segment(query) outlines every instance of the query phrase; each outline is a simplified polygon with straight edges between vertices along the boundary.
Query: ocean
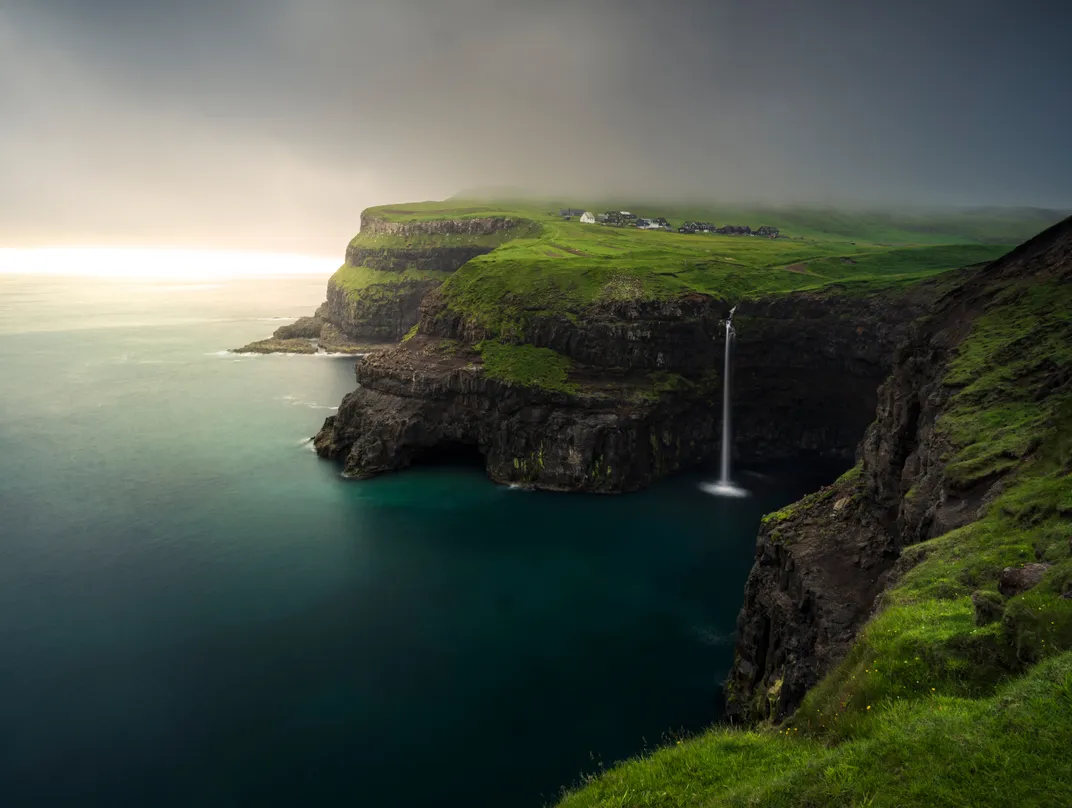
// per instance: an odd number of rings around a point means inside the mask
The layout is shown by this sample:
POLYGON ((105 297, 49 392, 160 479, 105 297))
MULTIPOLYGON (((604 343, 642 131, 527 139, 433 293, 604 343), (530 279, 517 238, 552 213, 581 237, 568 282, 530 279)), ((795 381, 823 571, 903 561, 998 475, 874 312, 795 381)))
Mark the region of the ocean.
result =
POLYGON ((754 470, 739 477, 752 496, 723 499, 700 490, 715 469, 683 474, 637 494, 604 497, 530 492, 493 484, 478 467, 428 466, 364 482, 344 480, 337 465, 317 459, 308 441, 353 385, 353 359, 315 356, 237 356, 226 352, 313 310, 322 299, 326 277, 152 281, 8 274, 0 283, 0 806, 310 806, 540 808, 584 775, 708 725, 720 718, 720 684, 732 662, 734 626, 761 516, 830 480, 838 470, 813 466, 754 470))

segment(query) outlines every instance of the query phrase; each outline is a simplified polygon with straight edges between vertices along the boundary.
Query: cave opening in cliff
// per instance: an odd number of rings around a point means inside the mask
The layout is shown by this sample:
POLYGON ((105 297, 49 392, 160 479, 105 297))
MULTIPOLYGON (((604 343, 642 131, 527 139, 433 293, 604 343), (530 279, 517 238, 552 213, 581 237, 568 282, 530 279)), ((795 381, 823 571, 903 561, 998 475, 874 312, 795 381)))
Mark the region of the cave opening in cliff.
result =
POLYGON ((486 466, 486 459, 476 444, 459 441, 448 441, 429 446, 420 448, 411 456, 411 466, 457 466, 478 467, 483 470, 486 466))

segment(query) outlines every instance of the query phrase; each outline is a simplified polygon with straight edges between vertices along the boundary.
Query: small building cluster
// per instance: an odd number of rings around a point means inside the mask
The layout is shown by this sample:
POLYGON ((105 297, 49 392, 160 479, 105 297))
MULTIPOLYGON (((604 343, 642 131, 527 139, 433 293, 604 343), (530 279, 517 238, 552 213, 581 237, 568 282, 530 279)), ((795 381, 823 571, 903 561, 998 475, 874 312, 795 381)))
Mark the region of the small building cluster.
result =
POLYGON ((777 238, 779 234, 779 228, 770 226, 762 226, 755 231, 749 226, 727 225, 716 227, 713 223, 690 221, 678 228, 678 232, 687 234, 698 233, 713 233, 723 235, 752 235, 770 238, 777 238))
POLYGON ((597 223, 612 226, 625 227, 630 226, 634 226, 637 220, 637 216, 629 211, 607 211, 595 217, 597 223))
MULTIPOLYGON (((560 210, 560 215, 567 220, 577 217, 581 223, 620 227, 634 227, 638 229, 671 231, 672 227, 665 217, 642 218, 628 211, 608 211, 598 214, 578 209, 567 208, 560 210)), ((683 234, 712 233, 724 235, 754 235, 773 239, 779 236, 779 228, 770 226, 761 226, 754 232, 750 226, 729 225, 719 226, 709 222, 685 221, 676 231, 683 234)))
POLYGON ((654 218, 638 218, 635 226, 640 229, 651 230, 662 230, 669 231, 671 228, 669 223, 664 217, 658 217, 654 218))
POLYGON ((678 228, 678 232, 687 234, 696 233, 709 233, 716 232, 717 228, 713 223, 694 221, 685 221, 682 226, 678 228))

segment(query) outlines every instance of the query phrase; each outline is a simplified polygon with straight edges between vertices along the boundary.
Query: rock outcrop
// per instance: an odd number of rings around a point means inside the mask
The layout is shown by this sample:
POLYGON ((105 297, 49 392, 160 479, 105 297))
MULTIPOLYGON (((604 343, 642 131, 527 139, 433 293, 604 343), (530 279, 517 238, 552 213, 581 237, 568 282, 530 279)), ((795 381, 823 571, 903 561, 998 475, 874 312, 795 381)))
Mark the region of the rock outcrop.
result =
POLYGON ((401 339, 417 321, 421 303, 426 295, 440 285, 443 281, 435 279, 407 280, 387 285, 367 287, 359 292, 351 292, 334 277, 327 285, 326 302, 319 307, 316 314, 352 340, 385 343, 394 343, 401 339))
MULTIPOLYGON (((879 593, 901 573, 901 549, 972 522, 1004 485, 1003 478, 1016 464, 998 465, 996 471, 975 476, 949 468, 954 446, 940 424, 959 388, 949 378, 949 365, 976 318, 1001 299, 1017 293, 1011 284, 1025 278, 1072 283, 1072 220, 1067 220, 938 295, 931 314, 912 324, 906 341, 897 349, 893 371, 879 390, 874 419, 859 447, 859 468, 830 487, 764 520, 738 623, 736 662, 727 681, 728 712, 734 720, 781 719, 793 712, 811 687, 845 655, 862 623, 873 613, 879 593)), ((1046 570, 1043 564, 1005 571, 1001 578, 1004 593, 1013 594, 1036 584, 1046 570)), ((1035 401, 1071 380, 1057 373, 1035 372, 1021 383, 1035 388, 1035 401)), ((996 594, 975 593, 976 620, 982 625, 997 619, 996 594)))
POLYGON ((329 279, 325 301, 312 317, 301 317, 295 324, 278 328, 273 338, 245 345, 239 352, 274 353, 315 353, 318 348, 331 352, 357 353, 398 341, 416 324, 424 297, 464 264, 514 238, 532 234, 539 228, 534 223, 503 217, 397 222, 365 212, 361 215, 361 232, 347 247, 344 266, 329 279), (354 274, 360 275, 360 284, 351 283, 354 274), (299 341, 307 339, 318 341, 309 345, 299 341))
POLYGON ((357 366, 358 388, 344 399, 337 415, 328 418, 314 443, 321 456, 345 460, 346 473, 359 479, 403 468, 429 454, 465 448, 481 454, 491 479, 552 490, 607 492, 633 490, 651 482, 656 476, 699 461, 711 443, 715 429, 710 407, 698 411, 685 401, 644 398, 645 377, 619 377, 610 384, 596 378, 579 393, 544 391, 507 384, 484 373, 479 354, 450 343, 418 337, 395 349, 364 358, 357 366))
POLYGON ((319 311, 316 316, 299 318, 295 323, 282 326, 274 332, 273 337, 251 343, 234 352, 239 353, 270 354, 274 353, 313 354, 320 352, 352 354, 363 354, 385 346, 374 342, 356 341, 332 322, 320 316, 319 311))

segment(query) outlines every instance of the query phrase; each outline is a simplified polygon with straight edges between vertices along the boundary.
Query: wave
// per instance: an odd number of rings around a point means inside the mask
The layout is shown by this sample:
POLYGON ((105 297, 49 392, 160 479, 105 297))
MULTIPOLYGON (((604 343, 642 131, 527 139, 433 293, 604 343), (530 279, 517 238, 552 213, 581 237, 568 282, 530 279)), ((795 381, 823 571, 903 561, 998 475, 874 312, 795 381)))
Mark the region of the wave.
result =
POLYGON ((325 410, 329 410, 333 411, 338 409, 338 406, 321 405, 315 402, 306 401, 295 394, 284 394, 286 395, 276 396, 274 400, 285 402, 293 406, 303 406, 312 409, 325 410))

